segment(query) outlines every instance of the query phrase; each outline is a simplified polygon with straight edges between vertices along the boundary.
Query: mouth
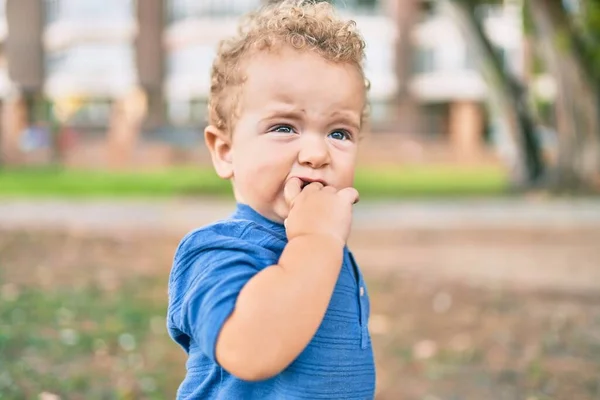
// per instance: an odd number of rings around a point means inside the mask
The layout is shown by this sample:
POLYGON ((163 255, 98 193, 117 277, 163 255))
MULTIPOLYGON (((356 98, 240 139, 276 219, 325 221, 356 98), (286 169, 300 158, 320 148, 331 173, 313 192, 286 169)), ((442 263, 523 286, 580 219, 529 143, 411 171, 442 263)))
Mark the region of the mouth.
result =
POLYGON ((322 184, 323 186, 327 186, 327 183, 323 180, 319 179, 315 179, 305 178, 300 177, 299 179, 302 181, 301 189, 303 190, 305 187, 314 182, 318 182, 322 184))

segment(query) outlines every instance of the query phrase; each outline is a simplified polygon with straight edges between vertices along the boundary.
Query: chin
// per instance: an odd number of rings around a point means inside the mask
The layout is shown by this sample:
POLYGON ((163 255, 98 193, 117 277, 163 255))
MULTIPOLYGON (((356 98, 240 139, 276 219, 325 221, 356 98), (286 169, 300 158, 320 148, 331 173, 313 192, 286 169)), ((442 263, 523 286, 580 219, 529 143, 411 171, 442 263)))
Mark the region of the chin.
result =
POLYGON ((277 210, 272 210, 272 211, 270 219, 278 223, 283 224, 289 213, 289 212, 286 208, 285 213, 284 213, 277 210))
POLYGON ((285 219, 287 218, 289 213, 289 209, 285 203, 283 204, 274 206, 270 210, 271 215, 270 219, 271 219, 276 222, 283 224, 285 219))

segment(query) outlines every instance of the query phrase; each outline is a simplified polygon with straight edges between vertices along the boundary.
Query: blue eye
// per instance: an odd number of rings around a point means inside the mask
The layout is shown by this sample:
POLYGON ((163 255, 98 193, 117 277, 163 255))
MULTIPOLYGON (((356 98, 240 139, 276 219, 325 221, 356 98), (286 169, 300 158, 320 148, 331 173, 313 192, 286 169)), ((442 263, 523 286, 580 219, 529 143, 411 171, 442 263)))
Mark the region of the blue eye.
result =
POLYGON ((294 128, 288 125, 277 125, 270 130, 270 132, 275 132, 279 133, 290 134, 294 133, 294 128))
POLYGON ((347 140, 351 139, 351 134, 348 132, 344 130, 337 130, 332 132, 328 135, 333 139, 338 140, 347 140))

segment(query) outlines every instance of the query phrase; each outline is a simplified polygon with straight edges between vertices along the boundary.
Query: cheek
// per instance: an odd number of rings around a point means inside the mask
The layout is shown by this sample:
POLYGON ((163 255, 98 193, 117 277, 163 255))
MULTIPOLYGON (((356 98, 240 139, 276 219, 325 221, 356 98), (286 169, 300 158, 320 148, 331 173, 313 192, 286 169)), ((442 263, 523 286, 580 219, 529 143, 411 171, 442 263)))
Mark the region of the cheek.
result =
POLYGON ((348 166, 349 167, 345 169, 344 174, 344 186, 353 186, 354 182, 355 174, 355 166, 353 162, 352 164, 348 166))
POLYGON ((250 186, 255 190, 262 190, 266 192, 271 192, 279 189, 287 177, 293 164, 284 153, 275 149, 271 149, 264 146, 255 154, 250 154, 250 152, 246 152, 234 159, 234 172, 235 180, 237 185, 246 187, 250 186))
POLYGON ((340 180, 340 184, 343 186, 349 186, 353 184, 356 165, 357 154, 356 149, 346 149, 348 150, 339 153, 337 157, 336 164, 336 172, 340 180))

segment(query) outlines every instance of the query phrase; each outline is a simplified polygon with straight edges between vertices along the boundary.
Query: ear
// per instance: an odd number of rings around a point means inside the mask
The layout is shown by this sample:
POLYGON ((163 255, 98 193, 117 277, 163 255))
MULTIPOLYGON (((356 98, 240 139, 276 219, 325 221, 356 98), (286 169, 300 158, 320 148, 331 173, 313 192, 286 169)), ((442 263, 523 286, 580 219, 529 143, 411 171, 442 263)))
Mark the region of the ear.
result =
POLYGON ((210 152, 213 165, 217 174, 220 177, 224 179, 229 179, 233 177, 232 151, 231 140, 230 136, 220 129, 212 125, 210 125, 205 128, 204 134, 205 138, 205 142, 210 152))

